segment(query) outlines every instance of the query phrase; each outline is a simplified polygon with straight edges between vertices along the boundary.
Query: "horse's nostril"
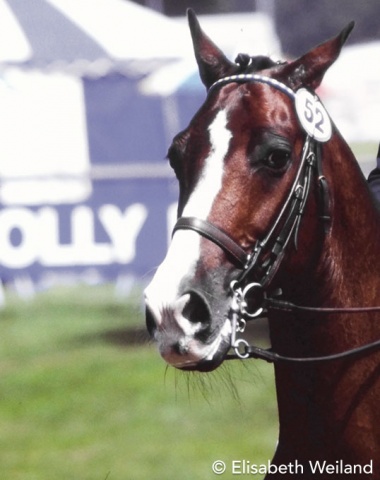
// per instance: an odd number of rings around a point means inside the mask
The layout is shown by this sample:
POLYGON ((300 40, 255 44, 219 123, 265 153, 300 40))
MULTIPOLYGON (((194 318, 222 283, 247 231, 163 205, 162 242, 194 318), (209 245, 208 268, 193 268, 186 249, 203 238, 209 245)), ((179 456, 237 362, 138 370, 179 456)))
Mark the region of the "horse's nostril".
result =
POLYGON ((182 312, 183 317, 187 319, 189 322, 196 323, 209 324, 211 317, 210 311, 205 299, 198 293, 194 291, 189 292, 190 298, 186 304, 182 312))
POLYGON ((152 338, 156 329, 156 323, 154 317, 154 316, 148 306, 146 309, 146 325, 148 332, 152 338))

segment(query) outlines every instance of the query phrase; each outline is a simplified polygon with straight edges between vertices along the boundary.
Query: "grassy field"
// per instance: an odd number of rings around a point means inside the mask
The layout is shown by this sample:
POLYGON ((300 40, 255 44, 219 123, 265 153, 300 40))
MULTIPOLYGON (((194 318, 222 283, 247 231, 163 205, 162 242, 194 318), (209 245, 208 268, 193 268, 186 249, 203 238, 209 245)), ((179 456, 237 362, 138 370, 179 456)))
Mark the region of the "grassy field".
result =
POLYGON ((219 478, 232 478, 230 469, 231 461, 244 459, 257 464, 265 463, 271 458, 277 438, 277 418, 272 367, 262 362, 232 362, 211 374, 185 374, 166 367, 153 346, 146 343, 139 328, 143 326, 143 319, 138 302, 125 303, 115 300, 111 287, 83 287, 79 289, 62 289, 40 294, 32 301, 26 303, 8 294, 6 305, 0 312, 0 479, 5 480, 203 480, 216 478, 211 469, 213 461, 221 459, 227 463, 227 472, 219 478))

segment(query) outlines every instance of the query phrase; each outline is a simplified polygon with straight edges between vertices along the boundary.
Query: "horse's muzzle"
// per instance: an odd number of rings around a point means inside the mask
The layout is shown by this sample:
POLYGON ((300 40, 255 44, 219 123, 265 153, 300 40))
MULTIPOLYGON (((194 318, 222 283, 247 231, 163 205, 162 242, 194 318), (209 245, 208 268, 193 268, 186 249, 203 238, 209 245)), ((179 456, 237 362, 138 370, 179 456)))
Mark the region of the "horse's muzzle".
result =
POLYGON ((146 323, 149 334, 157 343, 161 356, 170 364, 177 368, 189 370, 211 370, 217 367, 222 361, 229 346, 231 331, 230 321, 225 321, 224 325, 217 327, 212 325, 211 310, 203 294, 192 289, 169 304, 154 302, 149 296, 149 291, 146 295, 146 323))

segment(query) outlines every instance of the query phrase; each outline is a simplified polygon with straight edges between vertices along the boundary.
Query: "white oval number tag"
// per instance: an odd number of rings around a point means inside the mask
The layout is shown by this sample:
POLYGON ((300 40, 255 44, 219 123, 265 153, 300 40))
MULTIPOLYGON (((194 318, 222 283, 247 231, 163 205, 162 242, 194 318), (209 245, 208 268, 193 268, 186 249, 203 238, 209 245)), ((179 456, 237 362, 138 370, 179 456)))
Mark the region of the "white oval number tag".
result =
POLYGON ((330 118, 326 110, 316 95, 313 94, 306 89, 302 88, 296 92, 295 103, 296 111, 301 124, 307 133, 313 138, 321 142, 326 142, 331 138, 332 132, 332 127, 330 118))

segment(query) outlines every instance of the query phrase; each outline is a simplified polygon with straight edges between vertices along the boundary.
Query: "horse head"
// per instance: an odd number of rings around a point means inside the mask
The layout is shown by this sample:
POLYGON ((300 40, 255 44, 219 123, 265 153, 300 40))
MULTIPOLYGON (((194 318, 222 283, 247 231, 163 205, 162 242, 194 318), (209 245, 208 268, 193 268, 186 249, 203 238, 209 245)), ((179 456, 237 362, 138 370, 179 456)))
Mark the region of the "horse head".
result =
MULTIPOLYGON (((274 62, 270 58, 239 55, 235 63, 230 61, 202 30, 193 12, 189 10, 188 19, 200 76, 208 92, 207 98, 186 129, 175 137, 167 155, 179 182, 178 218, 192 219, 179 223, 166 256, 145 292, 148 330, 157 342, 161 355, 169 364, 182 369, 212 370, 222 363, 231 345, 232 330, 230 316, 232 292, 230 286, 239 279, 254 255, 254 248, 265 238, 271 249, 261 252, 260 268, 249 268, 245 275, 252 281, 265 277, 266 288, 276 288, 283 271, 304 277, 305 271, 320 254, 320 241, 329 225, 318 218, 320 198, 319 185, 308 180, 307 168, 309 150, 305 151, 305 137, 309 138, 301 124, 295 104, 298 90, 314 91, 320 84, 326 71, 336 59, 353 26, 349 25, 336 37, 318 46, 293 62, 274 62), (301 226, 297 216, 287 228, 293 232, 286 237, 280 255, 286 250, 286 260, 272 263, 269 270, 264 267, 270 262, 278 236, 277 230, 284 227, 290 214, 282 212, 284 204, 292 204, 288 193, 308 188, 308 196, 293 208, 303 209, 301 226), (296 183, 302 176, 306 182, 299 189, 296 183), (317 239, 311 246, 308 237, 317 239), (195 218, 201 223, 198 232, 195 218)), ((319 113, 304 100, 302 106, 305 117, 319 113)), ((333 126, 329 136, 337 134, 333 126)), ((330 122, 323 115, 320 122, 330 122)))

